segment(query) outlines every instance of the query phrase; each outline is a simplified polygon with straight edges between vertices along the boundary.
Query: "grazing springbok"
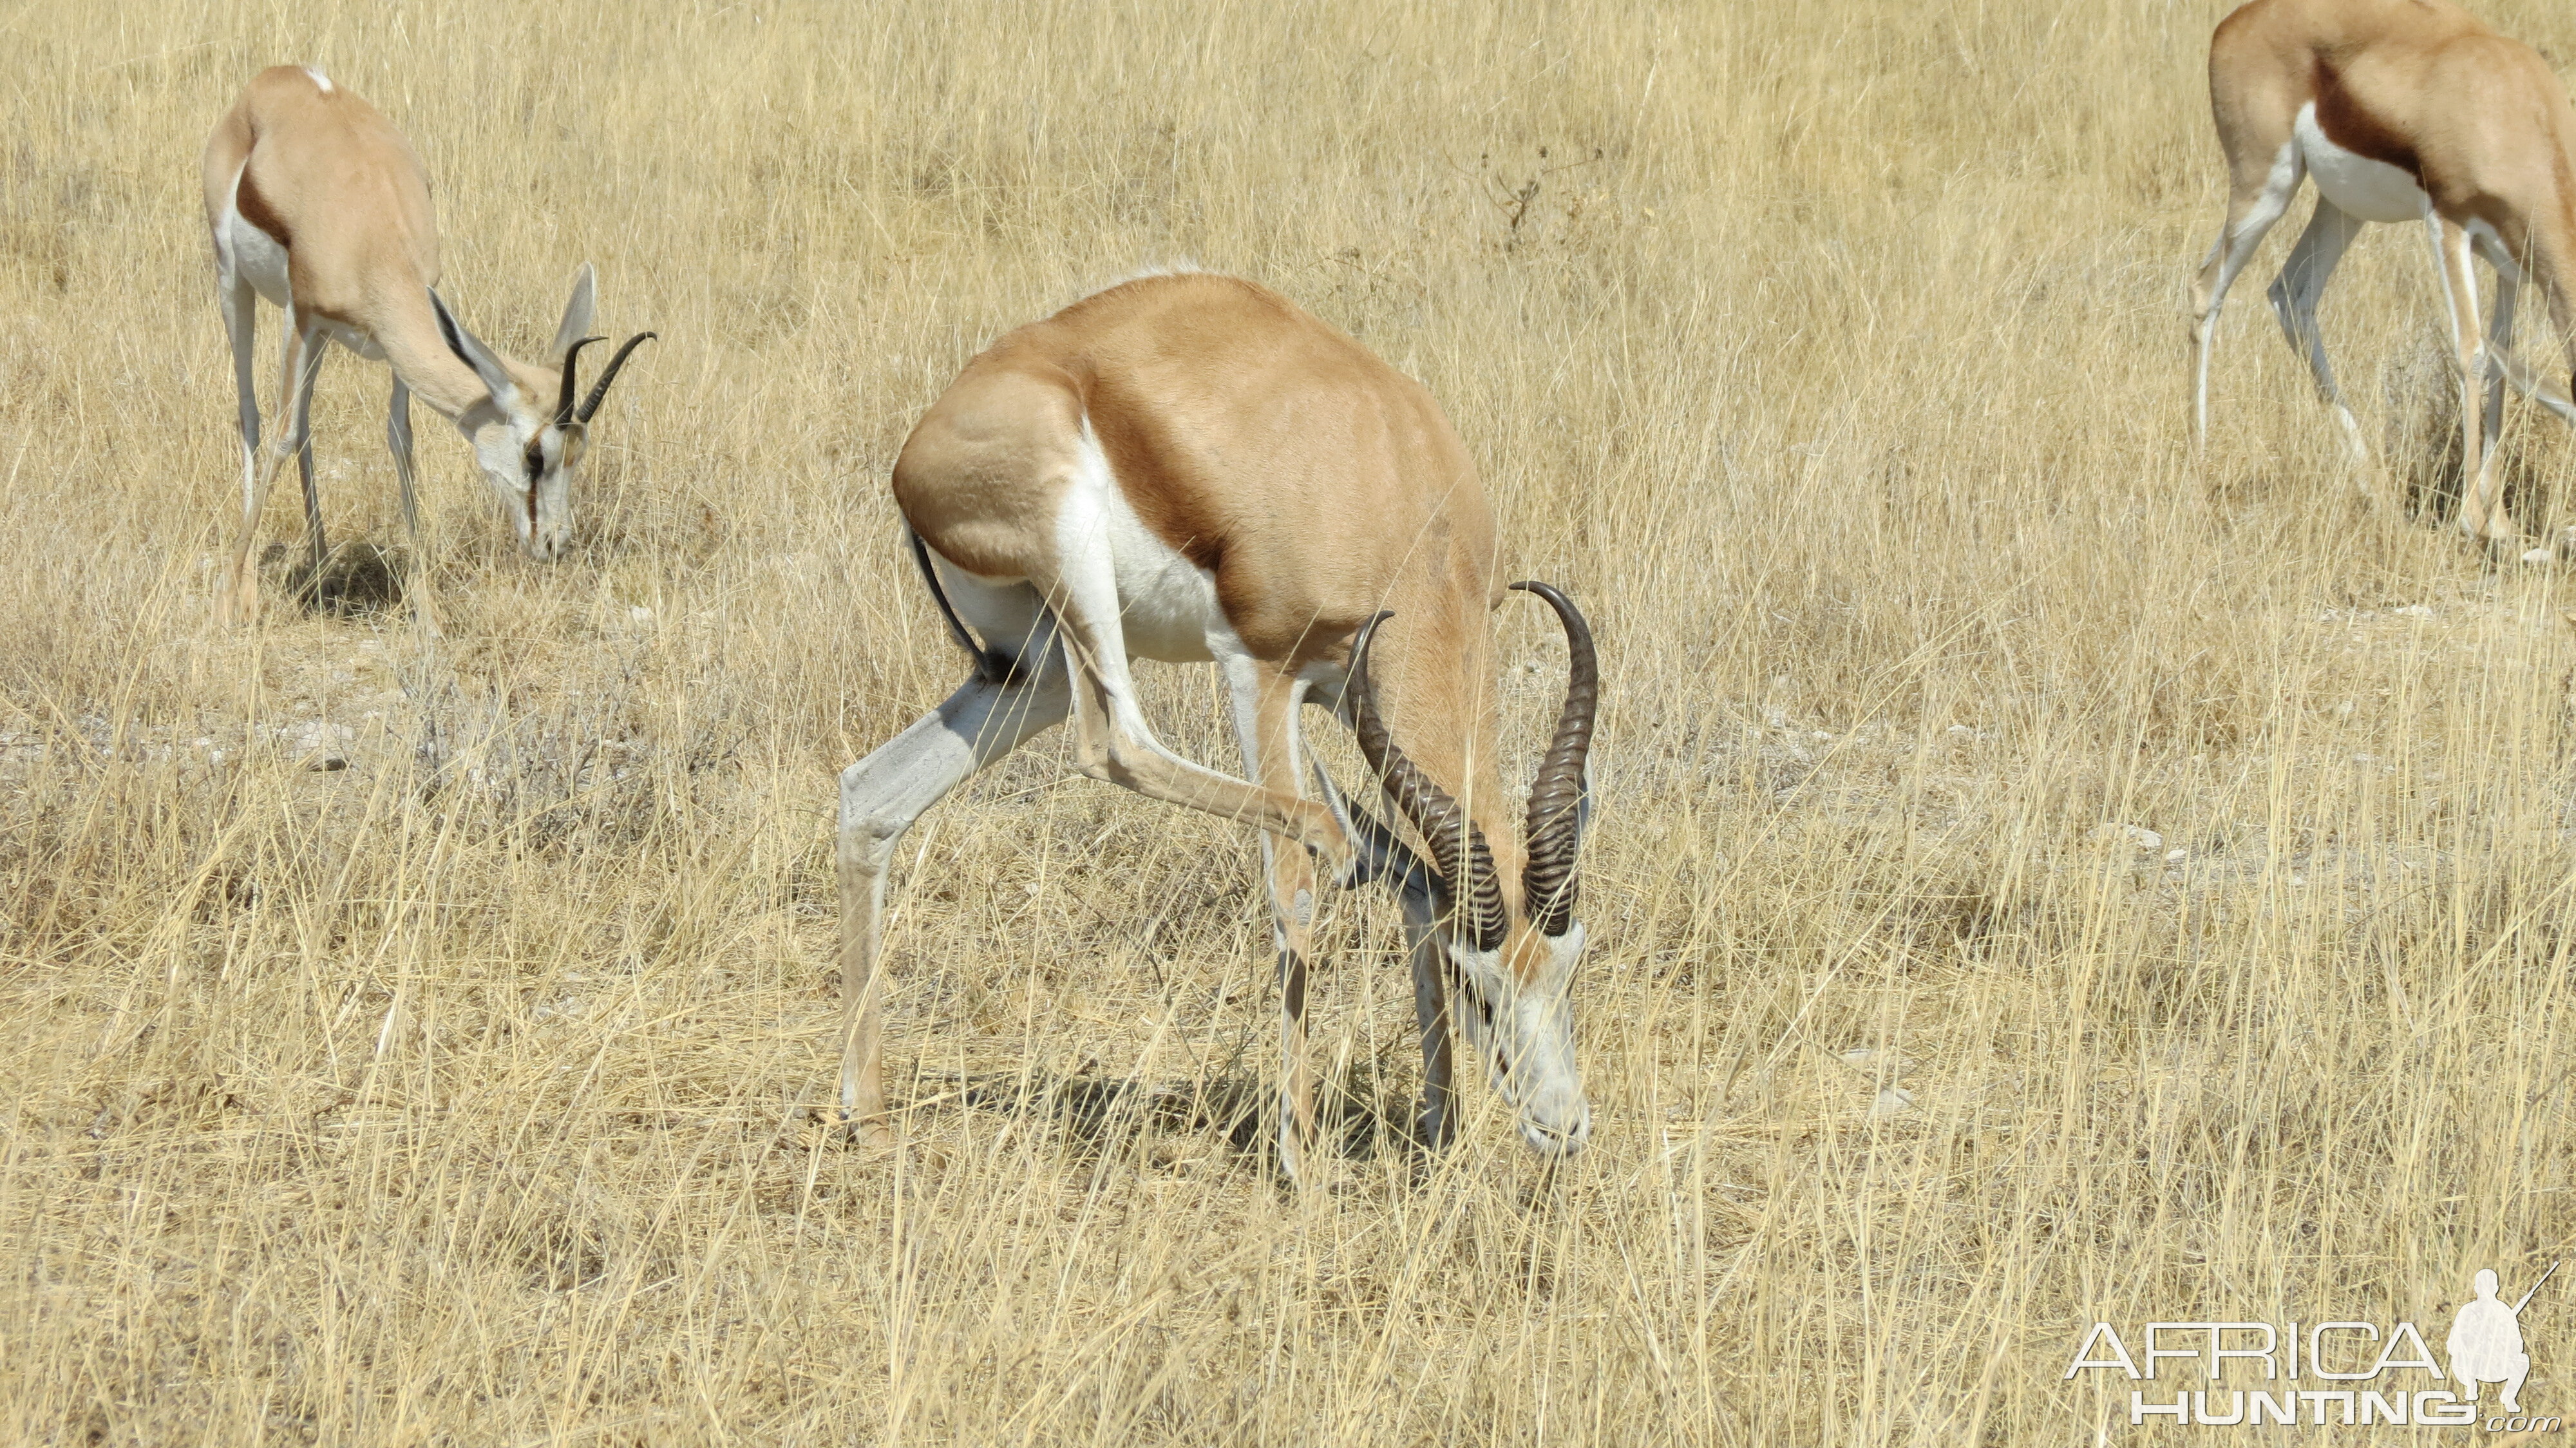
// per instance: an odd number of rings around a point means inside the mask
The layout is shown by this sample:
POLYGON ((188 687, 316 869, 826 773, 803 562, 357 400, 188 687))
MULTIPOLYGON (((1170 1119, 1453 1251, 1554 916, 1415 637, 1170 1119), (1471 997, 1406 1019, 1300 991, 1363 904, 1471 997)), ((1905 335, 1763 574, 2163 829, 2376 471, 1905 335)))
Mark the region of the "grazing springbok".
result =
POLYGON ((1421 1135, 1436 1146, 1454 1135, 1448 990, 1464 997, 1458 1023, 1538 1152, 1569 1155, 1587 1139, 1590 1114, 1574 1059, 1569 987, 1585 938, 1573 915, 1597 679, 1590 628, 1572 603, 1547 584, 1518 583, 1553 605, 1569 637, 1571 683, 1528 804, 1526 846, 1509 826, 1498 774, 1491 632, 1496 534, 1473 463, 1429 394, 1356 343, 1256 284, 1181 272, 1128 281, 1009 334, 973 360, 909 435, 892 474, 917 564, 975 672, 946 702, 841 775, 838 842, 843 1000, 842 1118, 871 1143, 892 1142, 882 1085, 880 934, 887 874, 901 837, 921 814, 978 770, 1071 714, 1081 772, 1157 798, 1259 826, 1282 979, 1281 1164, 1296 1177, 1317 1129, 1302 1026, 1317 852, 1343 883, 1389 882, 1403 898, 1426 1071, 1421 1135), (1219 664, 1251 783, 1185 761, 1157 740, 1140 710, 1129 667, 1132 657, 1219 664), (1349 721, 1385 795, 1420 834, 1429 863, 1381 823, 1343 802, 1317 767, 1320 800, 1304 796, 1299 704, 1329 705, 1349 721))
POLYGON ((2576 129, 2566 90, 2543 58, 2444 0, 2255 0, 2225 17, 2213 35, 2209 65, 2213 114, 2231 176, 2227 217, 2194 285, 2194 435, 2205 436, 2210 342, 2228 287, 2309 175, 2321 192, 2313 216, 2268 294, 2286 336, 2307 363, 2357 459, 2370 453, 2338 388, 2316 323, 2316 307, 2332 271, 2364 223, 2420 222, 2425 228, 2448 307, 2449 347, 2460 392, 2464 483, 2458 523, 2470 536, 2496 545, 2513 543, 2519 532, 2498 502, 2493 453, 2507 380, 2571 423, 2576 416, 2565 390, 2542 386, 2509 352, 2518 291, 2526 275, 2537 283, 2563 341, 2576 356, 2576 313, 2568 291, 2576 277, 2576 182, 2570 148, 2576 129), (2486 260, 2498 276, 2494 313, 2481 338, 2472 253, 2486 260))
POLYGON ((243 461, 244 517, 217 611, 229 621, 249 622, 259 611, 258 584, 248 565, 256 525, 276 473, 290 453, 299 459, 312 565, 317 582, 326 551, 309 432, 310 395, 327 343, 335 340, 362 357, 389 361, 393 376, 387 432, 416 561, 420 550, 408 406, 413 391, 467 436, 528 557, 551 561, 571 538, 569 481, 585 446, 587 425, 631 351, 654 333, 637 334, 621 346, 586 397, 578 399, 574 363, 594 314, 594 276, 584 264, 548 354, 558 367, 536 367, 505 356, 472 336, 438 298, 439 240, 425 172, 407 140, 368 103, 315 70, 281 65, 255 77, 209 137, 202 163, 206 209, 216 257, 219 301, 234 361, 243 461), (257 296, 284 311, 281 435, 262 466, 252 358, 257 296))

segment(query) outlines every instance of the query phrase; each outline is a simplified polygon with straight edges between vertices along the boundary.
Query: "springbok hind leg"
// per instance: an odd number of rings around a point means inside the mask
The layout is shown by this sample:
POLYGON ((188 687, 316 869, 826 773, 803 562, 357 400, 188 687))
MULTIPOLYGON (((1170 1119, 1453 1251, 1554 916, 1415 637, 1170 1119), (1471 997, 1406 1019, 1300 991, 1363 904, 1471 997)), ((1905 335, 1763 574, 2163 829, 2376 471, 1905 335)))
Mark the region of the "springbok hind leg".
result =
POLYGON ((2311 220, 2267 294, 2288 342, 2308 365, 2317 391, 2336 416, 2346 448, 2355 463, 2367 465, 2372 457, 2358 424, 2339 390, 2317 320, 2317 308, 2331 275, 2364 223, 2320 197, 2311 220))
POLYGON ((2192 303, 2193 375, 2193 441, 2196 449, 2206 443, 2208 374, 2215 329, 2229 289, 2273 225, 2277 223, 2304 178, 2304 165, 2294 143, 2280 143, 2267 170, 2258 177, 2240 175, 2231 193, 2227 217, 2194 282, 2192 303))
MULTIPOLYGON (((309 395, 324 340, 318 333, 306 339, 291 308, 287 312, 283 369, 285 384, 280 416, 290 420, 246 491, 240 531, 217 604, 218 620, 228 624, 247 624, 256 621, 260 607, 257 575, 251 564, 258 522, 279 471, 290 456, 303 455, 309 468, 309 395)), ((254 435, 255 417, 244 429, 246 438, 254 435)))
POLYGON ((967 778, 1065 717, 1071 699, 1060 653, 1047 641, 1042 650, 1047 663, 1036 679, 1010 684, 974 677, 932 712, 841 774, 836 866, 841 906, 842 1048, 839 1101, 842 1120, 869 1145, 891 1145, 893 1138, 882 1087, 882 1022, 885 979, 878 967, 886 877, 899 842, 918 817, 967 778))
POLYGON ((309 414, 315 380, 328 347, 328 337, 317 328, 303 335, 301 355, 289 363, 290 369, 300 367, 301 375, 292 379, 292 429, 307 523, 309 566, 307 587, 315 604, 320 603, 324 569, 328 551, 315 474, 315 463, 309 414))
POLYGON ((254 359, 256 292, 247 282, 227 281, 219 288, 219 305, 227 332, 237 387, 237 418, 242 450, 242 478, 244 506, 247 511, 255 493, 259 459, 260 415, 257 403, 254 359))
POLYGON ((1327 809, 1294 793, 1270 789, 1205 768, 1174 753, 1156 736, 1140 710, 1129 666, 1120 599, 1109 550, 1097 547, 1065 556, 1057 586, 1047 589, 1073 673, 1073 713, 1079 766, 1086 775, 1125 787, 1145 796, 1224 817, 1294 839, 1318 851, 1337 874, 1349 863, 1351 846, 1327 809))

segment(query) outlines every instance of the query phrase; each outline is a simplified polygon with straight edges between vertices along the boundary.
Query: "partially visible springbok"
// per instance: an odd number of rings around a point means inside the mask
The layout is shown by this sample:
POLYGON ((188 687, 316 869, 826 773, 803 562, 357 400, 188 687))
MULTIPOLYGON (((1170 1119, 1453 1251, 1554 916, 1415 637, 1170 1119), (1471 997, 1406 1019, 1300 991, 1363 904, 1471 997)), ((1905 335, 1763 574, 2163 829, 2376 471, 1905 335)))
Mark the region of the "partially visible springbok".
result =
POLYGON ((586 443, 586 426, 633 349, 653 333, 633 336, 616 352, 586 398, 578 397, 574 365, 594 311, 594 273, 583 265, 543 367, 512 360, 473 337, 438 298, 439 240, 425 172, 407 140, 368 103, 315 70, 281 65, 256 76, 210 137, 202 160, 205 200, 237 386, 244 504, 241 532, 218 602, 219 617, 247 623, 259 612, 258 583, 249 565, 255 527, 278 469, 290 453, 299 459, 313 571, 317 580, 326 554, 309 431, 310 394, 328 341, 390 364, 393 375, 387 432, 417 563, 418 527, 408 402, 414 392, 467 436, 528 557, 551 561, 568 547, 571 529, 570 481, 586 443), (280 435, 261 466, 252 355, 257 296, 285 312, 280 435))
POLYGON ((2228 288, 2309 175, 2316 179, 2320 200, 2268 296, 2286 336, 2308 365, 2354 456, 2370 453, 2335 381, 2315 316, 2324 285, 2365 223, 2421 223, 2446 300, 2449 349, 2460 393, 2464 483, 2458 522, 2470 536, 2495 545, 2514 545, 2520 534, 2500 503, 2493 456, 2507 380, 2571 423, 2576 413, 2565 389, 2543 385, 2509 353, 2519 289, 2526 277, 2538 285, 2563 341, 2576 356, 2576 121, 2566 89, 2544 59, 2447 0, 2254 0, 2225 17, 2213 35, 2208 63, 2213 114, 2232 180, 2226 222, 2197 275, 2193 303, 2195 438, 2206 435, 2210 344, 2228 288), (2472 254, 2486 259, 2498 278, 2495 309, 2482 339, 2472 254))
POLYGON ((1547 584, 1519 583, 1552 605, 1568 633, 1572 680, 1530 797, 1525 837, 1511 826, 1497 769, 1493 650, 1495 530, 1473 463, 1429 394, 1350 339, 1251 282, 1196 273, 1152 276, 1109 289, 1003 338, 974 360, 913 429, 892 478, 923 576, 975 670, 952 698, 841 775, 838 850, 844 1014, 841 1113, 868 1141, 892 1141, 882 1084, 882 1017, 888 980, 878 961, 886 879, 901 838, 919 816, 972 774, 1071 714, 1081 771, 1149 796, 1259 826, 1282 979, 1281 1163, 1295 1177, 1315 1144, 1316 1116, 1302 1028, 1317 853, 1344 883, 1387 881, 1403 898, 1427 1078, 1421 1134, 1436 1146, 1454 1135, 1449 991, 1461 1000, 1456 1020, 1538 1152, 1567 1155, 1585 1143, 1591 1115, 1575 1062, 1569 989, 1585 938, 1574 912, 1597 679, 1590 628, 1570 600, 1547 584), (1129 662, 1134 657, 1219 664, 1252 783, 1183 760, 1158 741, 1140 710, 1129 662), (1324 703, 1348 719, 1385 795, 1418 833, 1429 861, 1313 774, 1324 799, 1305 798, 1299 704, 1324 703))

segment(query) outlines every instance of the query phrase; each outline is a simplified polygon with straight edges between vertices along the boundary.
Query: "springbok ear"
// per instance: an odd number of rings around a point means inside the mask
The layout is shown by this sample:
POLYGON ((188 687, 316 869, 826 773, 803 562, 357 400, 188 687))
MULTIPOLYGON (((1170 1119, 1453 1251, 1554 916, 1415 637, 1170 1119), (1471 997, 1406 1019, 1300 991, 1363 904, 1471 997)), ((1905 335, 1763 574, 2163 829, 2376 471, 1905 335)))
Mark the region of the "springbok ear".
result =
POLYGON ((1587 755, 1581 776, 1577 804, 1577 837, 1578 841, 1587 833, 1594 805, 1594 774, 1591 758, 1587 755))
POLYGON ((452 352, 472 368, 491 394, 494 402, 506 412, 517 412, 517 387, 509 372, 493 352, 470 333, 449 311, 431 288, 429 293, 441 332, 452 352))
POLYGON ((1310 758, 1309 764, 1321 798, 1354 845, 1354 861, 1336 885, 1345 889, 1382 881, 1435 916, 1446 911, 1446 893, 1435 871, 1414 851, 1375 818, 1349 805, 1319 763, 1310 758))
POLYGON ((595 309, 595 276, 591 265, 585 261, 579 269, 570 299, 547 355, 559 369, 573 345, 589 333, 595 309))

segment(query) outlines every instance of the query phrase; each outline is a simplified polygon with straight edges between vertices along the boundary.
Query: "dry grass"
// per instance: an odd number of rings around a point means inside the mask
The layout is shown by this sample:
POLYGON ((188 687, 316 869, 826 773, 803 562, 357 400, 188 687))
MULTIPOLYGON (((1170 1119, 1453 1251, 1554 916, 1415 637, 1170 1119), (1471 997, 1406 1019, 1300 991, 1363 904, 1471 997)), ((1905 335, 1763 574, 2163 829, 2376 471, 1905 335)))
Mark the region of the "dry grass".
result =
MULTIPOLYGON (((2126 1433, 2126 1398, 2059 1375, 2091 1320, 2446 1317, 2479 1265, 2519 1282, 2570 1247, 2567 1063, 2575 1046, 2564 575, 2490 572, 2454 536, 2365 507, 2260 300, 2295 212, 2229 315, 2206 462, 2187 452, 2181 294, 2220 208, 2200 72, 2212 4, 1720 7, 1059 4, 235 7, 180 3, 0 9, 14 80, 0 96, 0 901, 0 1437, 34 1442, 2071 1443, 2126 1433), (1563 580, 1594 610, 1610 670, 1581 1008, 1597 1145, 1550 1177, 1476 1092, 1465 1146, 1421 1172, 1395 1137, 1417 1070, 1389 908, 1334 901, 1317 1027, 1349 1127, 1341 1181, 1301 1196, 1277 1185, 1260 1142, 1275 1006, 1243 832, 1064 776, 1052 745, 981 779, 924 824, 890 943, 902 1152, 844 1150, 805 1121, 831 1084, 829 782, 962 675, 898 549, 883 475, 909 422, 983 339, 1141 264, 1181 257, 1270 281, 1428 382, 1483 462, 1521 572, 1563 580), (604 418, 569 562, 521 564, 451 432, 421 420, 445 648, 432 658, 399 615, 275 612, 257 633, 217 632, 206 613, 235 478, 230 385, 194 188, 197 146, 248 74, 283 59, 322 64, 412 134, 438 183, 452 300, 501 346, 540 343, 580 260, 600 266, 603 331, 659 328, 604 418), (2106 821, 2156 829, 2172 862, 2095 835, 2106 821), (1912 1110, 1869 1115, 1897 1055, 1912 1110)), ((2377 427, 2419 436, 2429 278, 2417 237, 2374 233, 2340 279, 2325 324, 2377 427)), ((343 539, 398 540, 377 369, 337 355, 315 408, 329 510, 343 539)), ((1514 748, 1534 749, 1557 675, 1543 610, 1506 616, 1514 748)), ((1229 761, 1209 678, 1159 669, 1155 710, 1180 748, 1229 761)), ((2559 1411, 2576 1337, 2555 1287, 2530 1309, 2540 1407, 2559 1411)), ((2576 14, 2516 0, 2491 19, 2575 55, 2576 14)), ((2517 460, 2541 509, 2568 449, 2524 418, 2517 460)))

